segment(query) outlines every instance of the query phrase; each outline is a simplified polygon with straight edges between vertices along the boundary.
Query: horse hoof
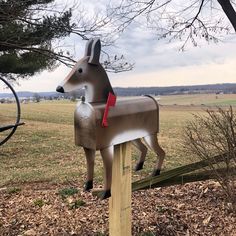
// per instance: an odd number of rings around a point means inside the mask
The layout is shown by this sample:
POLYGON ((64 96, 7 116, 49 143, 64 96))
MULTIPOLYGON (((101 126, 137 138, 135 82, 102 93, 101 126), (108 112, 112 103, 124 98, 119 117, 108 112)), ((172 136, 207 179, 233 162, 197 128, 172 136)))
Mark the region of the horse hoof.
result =
POLYGON ((89 180, 91 181, 86 181, 84 185, 84 191, 88 191, 92 189, 93 187, 93 180, 89 180))
POLYGON ((160 171, 162 170, 156 169, 155 169, 152 174, 151 176, 154 177, 160 175, 160 171))
POLYGON ((144 162, 141 162, 137 163, 137 164, 134 170, 137 171, 141 170, 142 169, 143 169, 144 162))
POLYGON ((99 198, 102 200, 106 199, 110 197, 111 197, 111 193, 110 188, 109 190, 105 190, 100 193, 102 194, 99 194, 99 198))

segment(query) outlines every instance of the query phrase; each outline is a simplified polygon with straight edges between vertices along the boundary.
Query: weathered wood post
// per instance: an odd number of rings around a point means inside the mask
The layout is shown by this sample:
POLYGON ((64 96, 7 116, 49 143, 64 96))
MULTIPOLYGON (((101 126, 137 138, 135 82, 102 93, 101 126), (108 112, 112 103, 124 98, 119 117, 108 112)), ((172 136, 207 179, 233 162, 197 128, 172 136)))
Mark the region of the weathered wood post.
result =
POLYGON ((109 236, 131 236, 131 176, 132 172, 131 157, 131 142, 127 142, 122 144, 115 146, 114 151, 114 157, 112 169, 112 179, 111 192, 111 196, 109 200, 109 236))

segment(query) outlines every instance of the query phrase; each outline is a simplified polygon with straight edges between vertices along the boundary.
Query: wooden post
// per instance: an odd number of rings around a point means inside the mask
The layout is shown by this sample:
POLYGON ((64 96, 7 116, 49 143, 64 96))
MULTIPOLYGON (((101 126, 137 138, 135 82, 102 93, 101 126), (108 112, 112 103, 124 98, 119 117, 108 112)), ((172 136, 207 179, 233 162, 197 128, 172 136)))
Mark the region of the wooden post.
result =
POLYGON ((112 176, 111 197, 109 200, 109 236, 131 236, 131 174, 132 170, 131 161, 131 142, 120 144, 121 145, 116 145, 114 149, 114 155, 112 171, 112 176))

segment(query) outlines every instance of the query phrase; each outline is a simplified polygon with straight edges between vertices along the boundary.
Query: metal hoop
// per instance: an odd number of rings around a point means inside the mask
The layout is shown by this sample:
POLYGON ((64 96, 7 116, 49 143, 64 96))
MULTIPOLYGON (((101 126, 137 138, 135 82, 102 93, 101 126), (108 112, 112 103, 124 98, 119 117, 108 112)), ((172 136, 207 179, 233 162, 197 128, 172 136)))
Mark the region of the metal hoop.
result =
POLYGON ((9 82, 4 79, 1 77, 0 76, 0 80, 2 80, 10 89, 14 96, 16 101, 17 111, 16 121, 11 131, 6 138, 1 141, 0 142, 0 146, 7 142, 12 136, 15 132, 17 128, 20 121, 21 110, 20 109, 20 103, 17 95, 15 91, 9 82))

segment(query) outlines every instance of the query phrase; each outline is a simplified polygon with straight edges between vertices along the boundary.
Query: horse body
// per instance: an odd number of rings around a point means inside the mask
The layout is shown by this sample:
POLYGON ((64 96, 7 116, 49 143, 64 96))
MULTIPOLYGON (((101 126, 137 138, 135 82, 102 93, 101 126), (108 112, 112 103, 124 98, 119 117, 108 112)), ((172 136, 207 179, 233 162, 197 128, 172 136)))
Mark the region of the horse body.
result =
POLYGON ((109 126, 107 127, 102 127, 102 120, 105 107, 105 104, 101 103, 93 103, 81 102, 75 111, 74 119, 75 131, 75 141, 76 145, 88 148, 99 150, 115 145, 147 136, 151 134, 157 134, 159 127, 159 112, 158 105, 151 97, 140 97, 142 98, 134 99, 118 100, 114 108, 110 109, 108 118, 109 126))
POLYGON ((154 169, 154 175, 160 174, 160 170, 165 156, 165 153, 158 143, 157 136, 159 129, 159 108, 155 99, 150 96, 145 96, 133 99, 118 99, 114 108, 109 109, 108 120, 109 125, 105 128, 102 124, 102 121, 107 100, 109 95, 114 93, 107 75, 104 69, 99 62, 101 47, 99 39, 92 39, 87 42, 84 58, 77 62, 77 63, 69 74, 57 89, 58 92, 69 92, 84 87, 85 89, 85 99, 80 102, 76 108, 74 115, 75 139, 76 145, 84 147, 87 163, 87 180, 85 184, 85 190, 90 190, 93 186, 94 162, 96 150, 100 150, 104 165, 104 193, 102 198, 106 198, 110 196, 111 181, 112 175, 112 165, 114 145, 120 144, 125 142, 130 141, 141 151, 141 155, 135 169, 139 170, 143 168, 143 164, 145 160, 147 149, 145 145, 141 142, 140 138, 143 138, 145 142, 159 157, 156 165, 154 169))

